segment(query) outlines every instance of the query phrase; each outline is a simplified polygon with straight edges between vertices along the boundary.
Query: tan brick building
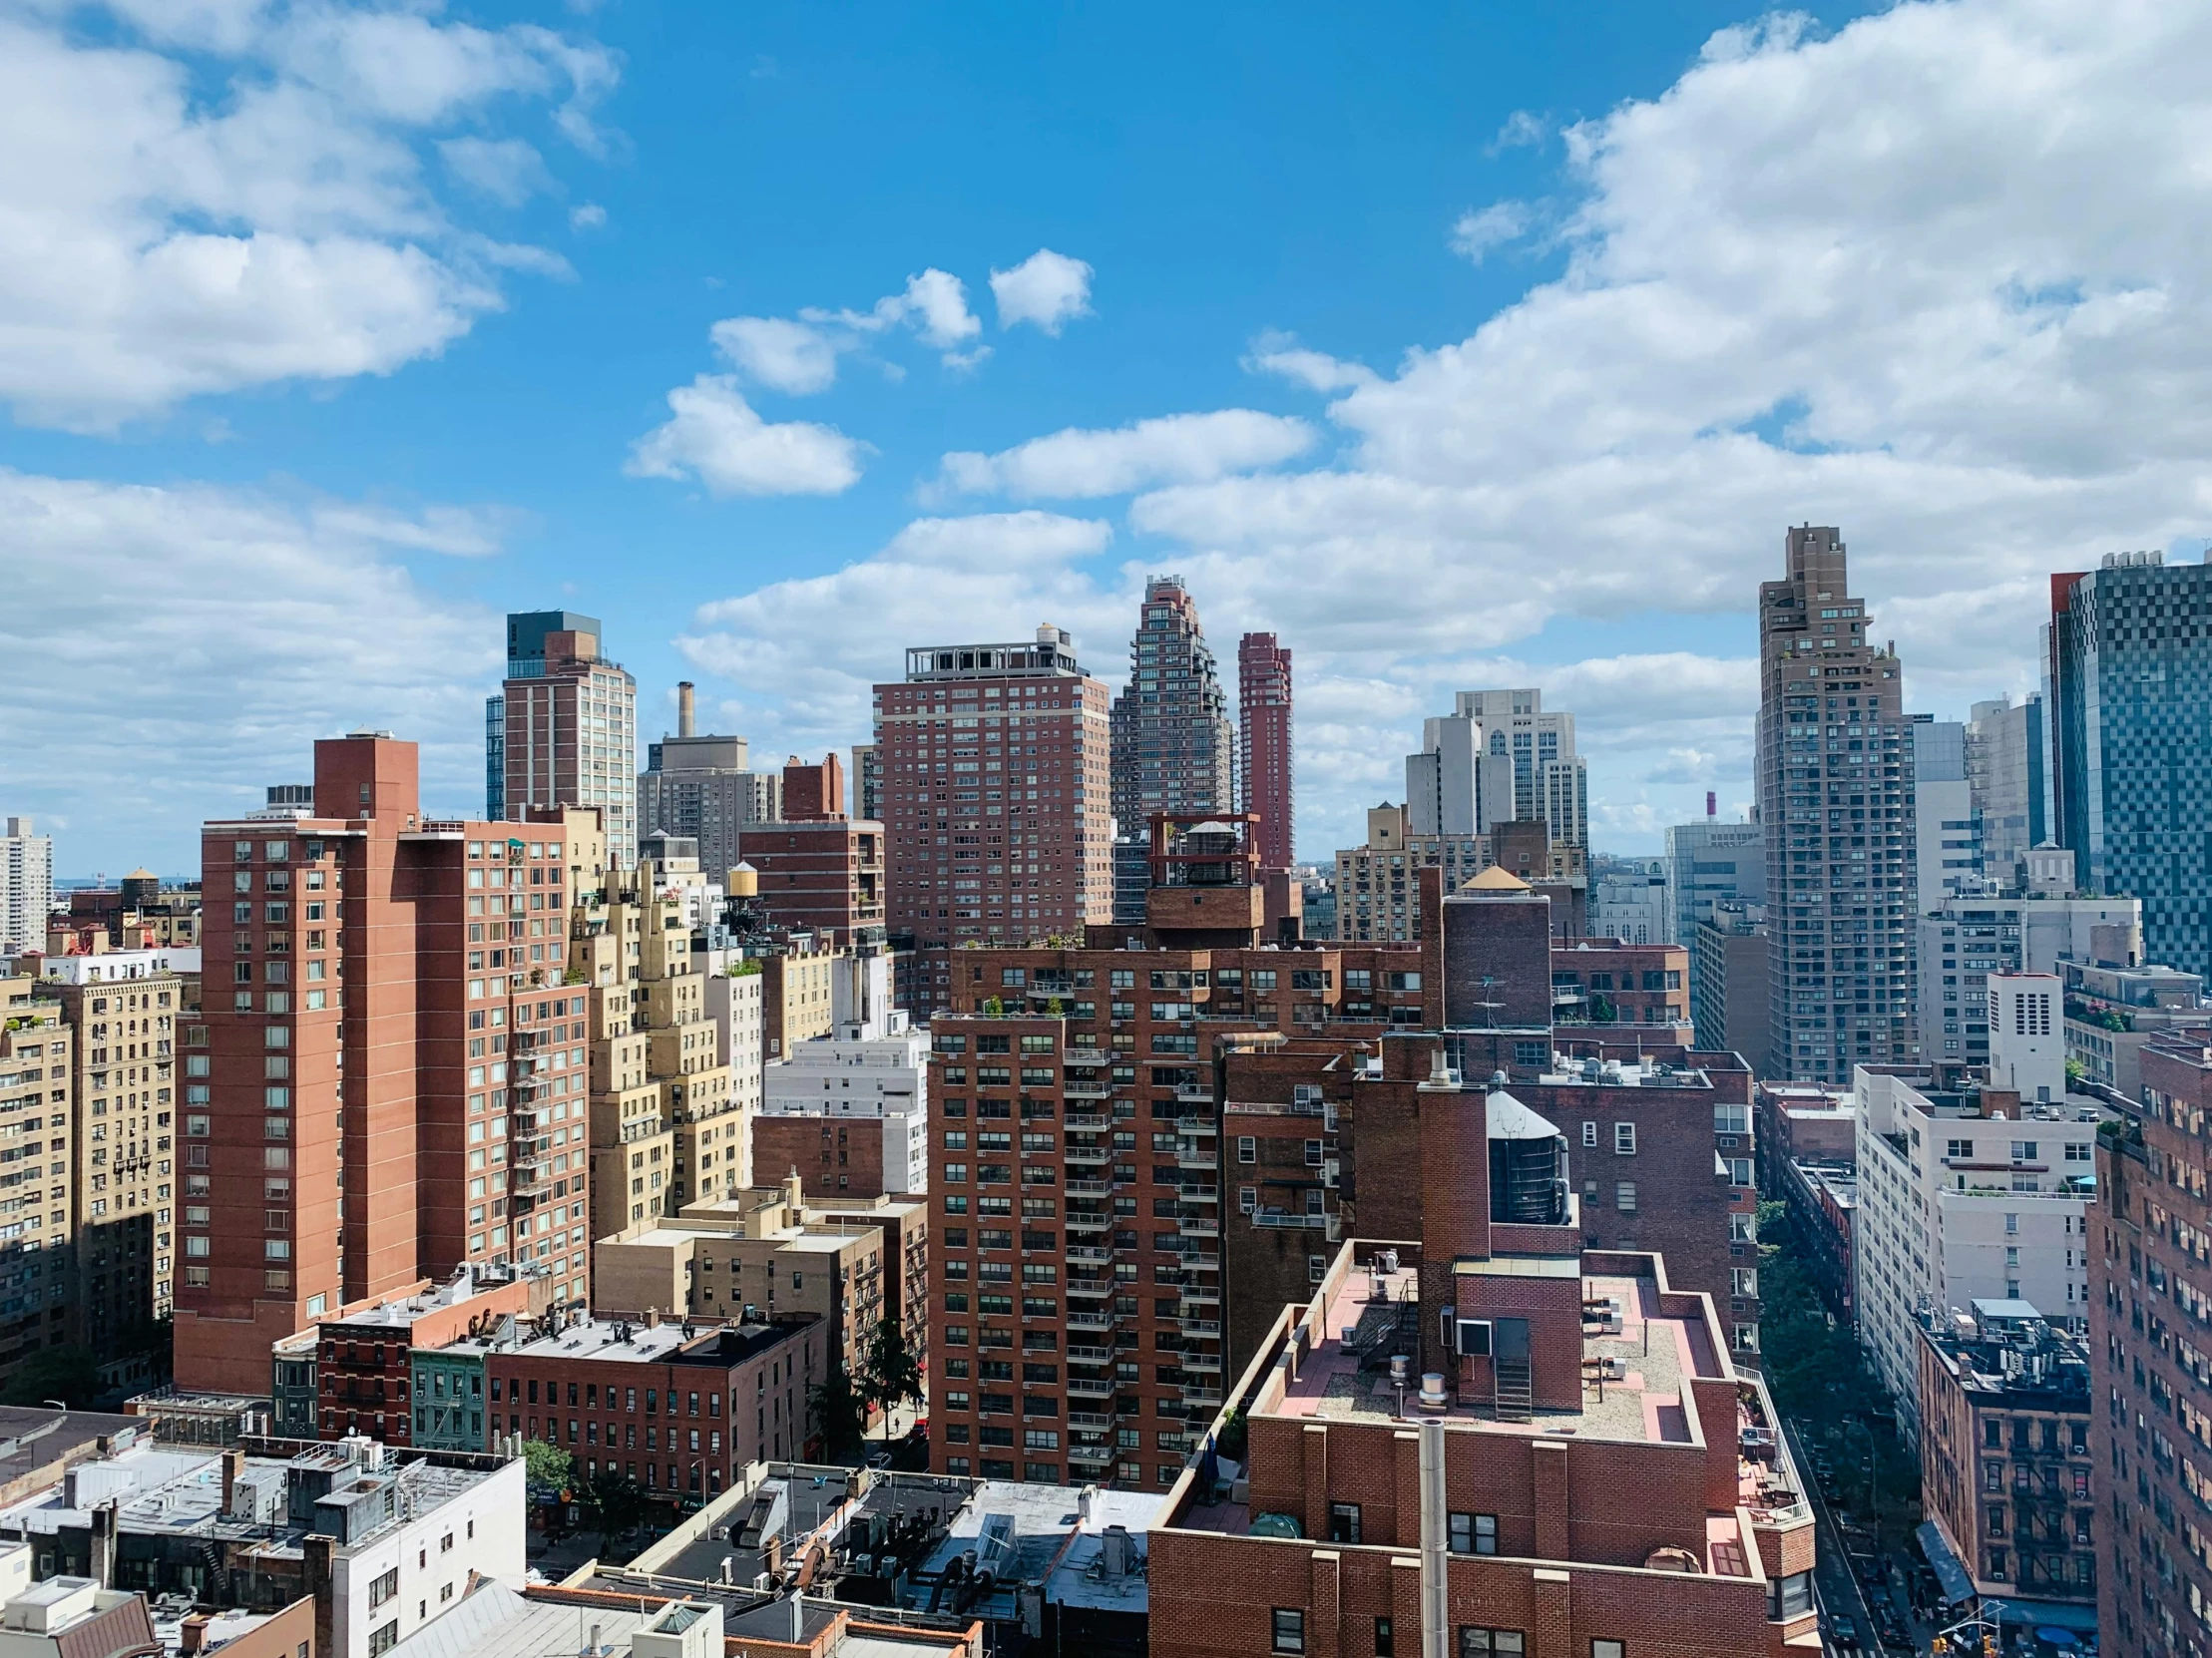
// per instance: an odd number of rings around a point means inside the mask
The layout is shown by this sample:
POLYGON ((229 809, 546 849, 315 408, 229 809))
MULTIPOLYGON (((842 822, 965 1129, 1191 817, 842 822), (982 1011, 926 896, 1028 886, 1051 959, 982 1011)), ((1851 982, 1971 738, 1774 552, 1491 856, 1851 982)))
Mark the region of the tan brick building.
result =
POLYGON ((75 1035, 56 1004, 34 999, 35 981, 27 977, 0 978, 0 1385, 28 1358, 43 1349, 67 1347, 76 1337, 69 1304, 75 1290, 74 1207, 72 1199, 74 1050, 75 1035))
MULTIPOLYGON (((58 1005, 75 1034, 73 1201, 77 1222, 75 1303, 80 1340, 111 1385, 144 1386, 155 1380, 151 1351, 157 1339, 156 1324, 172 1311, 176 1242, 175 1147, 179 1052, 186 1027, 201 1023, 200 952, 196 950, 119 950, 45 960, 37 995, 58 1005)), ((182 1061, 188 1079, 207 1074, 204 1051, 182 1061)))

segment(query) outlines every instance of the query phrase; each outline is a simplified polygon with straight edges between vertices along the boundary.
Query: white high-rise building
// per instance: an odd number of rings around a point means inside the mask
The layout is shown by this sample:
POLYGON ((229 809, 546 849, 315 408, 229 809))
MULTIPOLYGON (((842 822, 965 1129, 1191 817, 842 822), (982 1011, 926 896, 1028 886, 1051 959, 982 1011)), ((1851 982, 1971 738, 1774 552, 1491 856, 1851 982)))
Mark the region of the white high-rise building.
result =
POLYGON ((0 958, 45 948, 48 919, 54 907, 51 837, 35 834, 30 816, 13 816, 4 819, 5 834, 0 834, 0 958))
POLYGON ((1507 821, 1545 821, 1552 841, 1587 848, 1587 769, 1575 750, 1573 714, 1543 711, 1540 690, 1531 687, 1458 692, 1452 713, 1424 720, 1423 747, 1406 760, 1408 834, 1422 836, 1487 834, 1507 821))
POLYGON ((1901 1422, 1917 1434, 1918 1353, 1922 1320, 1971 1311, 1975 1300, 2026 1300, 2054 1325, 2084 1333, 2088 1314, 2086 1213, 2094 1190, 2094 1144, 2100 1114, 2093 1102, 2078 1097, 2043 1103, 1988 1098, 1979 1090, 1938 1091, 1926 1079, 1858 1068, 1854 1076, 1858 1201, 1854 1223, 1853 1268, 1862 1346, 1898 1406, 1901 1422))
POLYGON ((763 1066, 759 1122, 765 1125, 792 1118, 834 1120, 843 1131, 871 1123, 880 1125, 882 1190, 889 1194, 920 1194, 928 1189, 929 1139, 928 1081, 929 1036, 910 1026, 906 1012, 891 1007, 890 958, 876 952, 841 957, 832 965, 832 1035, 788 1043, 786 1059, 763 1066))
POLYGON ((2025 1103, 2048 1103, 2064 1097, 2066 1044, 2062 1010, 2062 981, 2054 974, 2010 973, 1990 976, 1987 987, 1990 1039, 1989 1080, 1992 1088, 2016 1091, 2025 1103))
POLYGON ((1919 913, 1933 914, 1946 899, 1983 892, 1985 879, 1980 822, 1967 769, 1965 724, 1913 716, 1916 793, 1914 828, 1919 913))

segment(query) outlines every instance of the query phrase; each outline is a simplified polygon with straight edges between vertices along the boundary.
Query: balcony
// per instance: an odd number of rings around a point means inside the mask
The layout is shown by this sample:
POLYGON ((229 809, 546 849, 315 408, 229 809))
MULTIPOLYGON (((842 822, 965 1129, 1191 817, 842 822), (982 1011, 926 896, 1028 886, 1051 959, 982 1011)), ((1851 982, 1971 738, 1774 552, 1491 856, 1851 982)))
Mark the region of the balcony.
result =
POLYGON ((1204 1340, 1219 1340, 1222 1334, 1222 1324, 1215 1319, 1184 1317, 1177 1322, 1184 1337, 1204 1340))
POLYGON ((1063 1083, 1063 1096, 1070 1100, 1103 1100, 1110 1097, 1111 1089, 1107 1083, 1103 1082, 1068 1080, 1063 1083))
POLYGON ((1066 1349, 1068 1361, 1073 1364, 1106 1364, 1112 1361, 1112 1348, 1084 1346, 1072 1344, 1066 1349))
POLYGON ((1210 1086, 1198 1084, 1182 1084, 1176 1088, 1176 1097, 1179 1102, 1211 1105, 1213 1101, 1210 1086))
POLYGON ((1071 1166, 1103 1166, 1110 1160, 1110 1151, 1104 1147, 1070 1145, 1065 1148, 1065 1160, 1071 1166))
POLYGON ((1066 1385, 1069 1396, 1073 1398, 1107 1399, 1113 1397, 1117 1385, 1111 1381, 1100 1380, 1071 1379, 1066 1385))
POLYGON ((1104 1180, 1083 1180, 1071 1179, 1065 1183, 1065 1189, 1072 1194, 1099 1196, 1106 1195, 1110 1190, 1110 1183, 1104 1180))
POLYGON ((1072 1231, 1104 1232, 1112 1229, 1112 1217, 1103 1214, 1084 1214, 1072 1212, 1065 1217, 1065 1225, 1072 1231))
POLYGON ((1217 1406, 1222 1402, 1223 1394, 1217 1382, 1209 1380, 1203 1382, 1183 1384, 1181 1388, 1181 1397, 1186 1404, 1217 1406))
POLYGON ((1185 1350, 1180 1356, 1181 1369, 1185 1370, 1218 1375, 1223 1367, 1220 1355, 1185 1350))
POLYGON ((1212 1119, 1203 1117, 1186 1117, 1177 1119, 1177 1125, 1181 1134, 1187 1136, 1195 1135, 1212 1136, 1217 1134, 1218 1126, 1212 1119))
POLYGON ((1183 1169, 1214 1172, 1219 1168, 1218 1152, 1214 1147, 1202 1145, 1196 1140, 1186 1139, 1178 1143, 1175 1155, 1176 1166, 1183 1169))
MULTIPOLYGON (((1220 1234, 1220 1223, 1218 1217, 1213 1215, 1194 1216, 1186 1215, 1178 1218, 1178 1236, 1185 1238, 1218 1238, 1220 1234)), ((1192 1264, 1190 1258, 1186 1257, 1185 1264, 1192 1264)))
POLYGON ((1111 1430, 1115 1425, 1116 1417, 1110 1413, 1082 1412, 1070 1411, 1067 1419, 1071 1430, 1111 1430))
POLYGON ((1100 1133, 1107 1131, 1111 1125, 1111 1119, 1104 1115, 1077 1112, 1071 1109, 1064 1118, 1065 1125, 1070 1131, 1100 1133))
POLYGON ((1066 1291, 1070 1298, 1104 1298, 1114 1294, 1116 1281, 1109 1279, 1085 1279, 1072 1277, 1066 1281, 1066 1291))
POLYGON ((1114 1320, 1111 1315, 1104 1312, 1079 1312, 1071 1311, 1065 1321, 1069 1329, 1105 1332, 1112 1331, 1114 1320))
POLYGON ((1065 1253, 1066 1259, 1073 1263, 1104 1264, 1111 1261, 1113 1252, 1109 1249, 1094 1245, 1072 1245, 1066 1246, 1065 1253))
POLYGON ((1112 1461, 1115 1454, 1111 1447, 1104 1445, 1084 1445, 1071 1443, 1068 1449, 1068 1456, 1072 1462, 1094 1465, 1103 1465, 1112 1461))
MULTIPOLYGON (((1220 1267, 1220 1257, 1216 1254, 1183 1253, 1177 1257, 1180 1266, 1186 1271, 1217 1272, 1220 1267)), ((1184 1301, 1199 1299, 1218 1299, 1217 1292, 1203 1287, 1193 1285, 1186 1281, 1182 1293, 1184 1301)))
POLYGON ((1178 1196, 1186 1202, 1215 1204, 1219 1201, 1219 1189, 1213 1186, 1194 1186, 1186 1185, 1178 1188, 1178 1196))

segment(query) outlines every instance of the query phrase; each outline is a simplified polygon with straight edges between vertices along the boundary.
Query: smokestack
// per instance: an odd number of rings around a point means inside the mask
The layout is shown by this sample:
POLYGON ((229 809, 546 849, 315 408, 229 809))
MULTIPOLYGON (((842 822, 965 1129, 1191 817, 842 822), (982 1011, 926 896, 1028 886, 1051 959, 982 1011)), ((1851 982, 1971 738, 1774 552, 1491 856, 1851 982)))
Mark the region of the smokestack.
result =
POLYGON ((693 682, 680 680, 677 687, 678 699, 678 736, 686 738, 695 736, 695 698, 693 682))
POLYGON ((1706 798, 1706 811, 1708 820, 1717 816, 1717 792, 1708 790, 1706 798))
POLYGON ((1422 1658, 1449 1658, 1448 1531, 1446 1510, 1445 1434, 1443 1421, 1431 1418, 1419 1423, 1420 1576, 1422 1658))

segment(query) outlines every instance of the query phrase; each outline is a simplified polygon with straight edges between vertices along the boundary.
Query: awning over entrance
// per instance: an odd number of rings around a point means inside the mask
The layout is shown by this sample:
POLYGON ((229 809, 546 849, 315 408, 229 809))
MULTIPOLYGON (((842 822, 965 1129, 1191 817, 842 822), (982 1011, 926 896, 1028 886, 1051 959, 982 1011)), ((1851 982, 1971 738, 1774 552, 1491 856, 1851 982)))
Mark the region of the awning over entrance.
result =
POLYGON ((1935 1573, 1947 1604, 1972 1599, 1976 1592, 1971 1573, 1960 1559, 1936 1522, 1925 1521, 1917 1527, 1916 1536, 1935 1573))

